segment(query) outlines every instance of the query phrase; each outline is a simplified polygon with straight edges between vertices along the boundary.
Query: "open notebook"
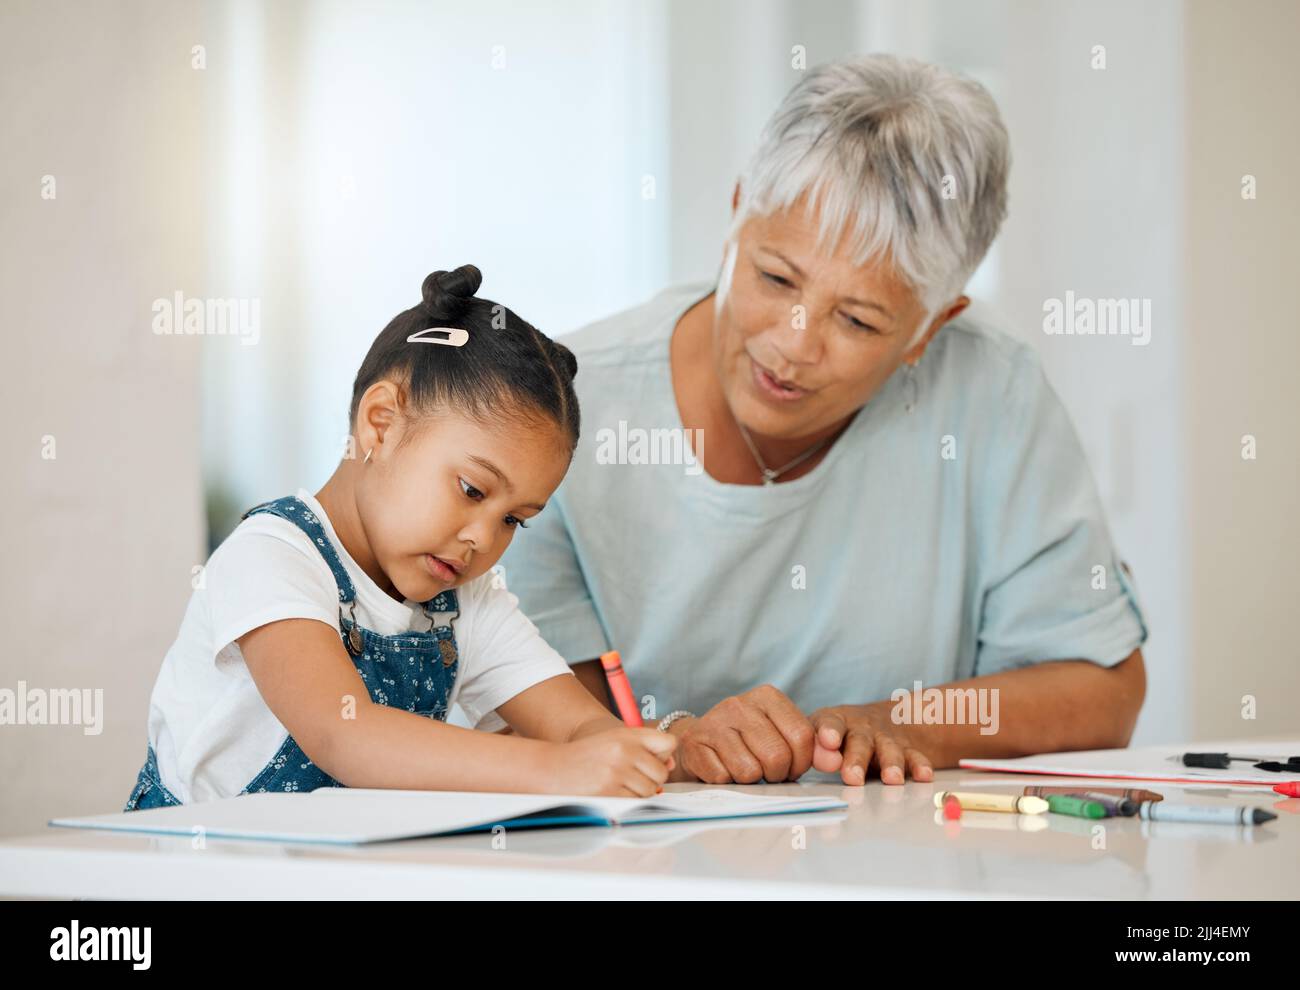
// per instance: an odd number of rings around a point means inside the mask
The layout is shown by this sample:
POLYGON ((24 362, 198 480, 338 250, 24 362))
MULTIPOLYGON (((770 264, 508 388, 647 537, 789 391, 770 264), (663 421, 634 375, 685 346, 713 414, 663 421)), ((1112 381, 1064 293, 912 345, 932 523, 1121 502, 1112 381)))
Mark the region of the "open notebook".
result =
POLYGON ((613 826, 814 812, 848 807, 840 799, 751 794, 722 788, 663 793, 650 799, 396 790, 324 787, 308 793, 257 793, 202 803, 49 821, 56 826, 288 842, 353 844, 491 830, 498 826, 517 829, 550 826, 613 826))

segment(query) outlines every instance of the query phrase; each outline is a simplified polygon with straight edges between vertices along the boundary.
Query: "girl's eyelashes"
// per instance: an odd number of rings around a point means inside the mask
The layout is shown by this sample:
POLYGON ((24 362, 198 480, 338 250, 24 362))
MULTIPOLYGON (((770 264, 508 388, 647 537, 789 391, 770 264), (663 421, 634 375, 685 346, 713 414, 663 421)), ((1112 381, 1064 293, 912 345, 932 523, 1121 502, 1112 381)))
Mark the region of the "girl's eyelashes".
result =
MULTIPOLYGON (((457 478, 463 493, 472 500, 477 502, 486 497, 484 493, 462 478, 457 478)), ((528 528, 525 521, 512 515, 507 515, 503 521, 507 528, 528 528)))

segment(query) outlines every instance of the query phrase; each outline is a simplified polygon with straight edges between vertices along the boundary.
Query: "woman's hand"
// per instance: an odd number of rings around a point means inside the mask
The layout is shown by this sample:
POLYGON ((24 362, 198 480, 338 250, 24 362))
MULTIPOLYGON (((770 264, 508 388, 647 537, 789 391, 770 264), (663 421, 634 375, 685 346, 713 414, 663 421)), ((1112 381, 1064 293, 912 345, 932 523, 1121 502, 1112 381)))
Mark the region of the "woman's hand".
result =
POLYGON ((545 791, 550 793, 626 797, 652 797, 661 790, 675 764, 674 754, 679 741, 669 734, 652 729, 617 727, 580 736, 568 742, 552 744, 547 756, 545 791))
POLYGON ((878 766, 882 783, 902 785, 908 772, 916 781, 932 781, 933 769, 930 759, 920 750, 911 726, 894 725, 889 716, 890 705, 837 706, 819 709, 810 717, 816 733, 812 764, 817 770, 830 773, 838 771, 846 785, 864 784, 869 767, 878 766))
POLYGON ((676 723, 668 730, 681 738, 681 771, 673 780, 697 780, 710 784, 773 782, 796 780, 813 764, 813 724, 785 694, 771 685, 764 685, 725 699, 699 718, 682 719, 680 730, 676 723))

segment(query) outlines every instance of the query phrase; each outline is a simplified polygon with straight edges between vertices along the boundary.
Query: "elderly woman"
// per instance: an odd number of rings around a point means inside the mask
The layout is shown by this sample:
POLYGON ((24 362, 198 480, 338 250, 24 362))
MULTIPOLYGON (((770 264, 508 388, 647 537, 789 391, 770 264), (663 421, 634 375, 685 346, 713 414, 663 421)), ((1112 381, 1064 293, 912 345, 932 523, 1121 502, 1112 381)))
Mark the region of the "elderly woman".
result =
POLYGON ((608 699, 597 657, 616 648, 648 720, 681 739, 675 779, 744 783, 796 779, 812 767, 861 785, 871 771, 894 785, 972 757, 1125 746, 1144 700, 1144 619, 1112 544, 1080 443, 1033 350, 970 314, 962 289, 992 243, 1006 212, 1009 143, 996 106, 982 86, 936 67, 900 57, 870 56, 818 67, 793 88, 768 124, 733 194, 733 218, 716 283, 682 285, 564 338, 578 356, 584 439, 553 502, 503 558, 506 580, 527 613, 598 698, 608 699), (679 464, 665 463, 662 454, 664 429, 686 438, 679 464))

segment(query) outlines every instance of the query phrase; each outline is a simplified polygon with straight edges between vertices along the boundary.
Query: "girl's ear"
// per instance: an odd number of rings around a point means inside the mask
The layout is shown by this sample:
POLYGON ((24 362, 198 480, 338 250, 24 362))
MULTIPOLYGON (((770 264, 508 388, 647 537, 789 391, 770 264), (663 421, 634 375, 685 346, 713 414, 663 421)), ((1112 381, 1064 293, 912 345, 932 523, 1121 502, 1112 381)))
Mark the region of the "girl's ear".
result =
POLYGON ((399 415, 401 395, 396 383, 386 380, 381 380, 371 385, 363 395, 358 406, 356 430, 357 441, 361 450, 378 457, 382 455, 384 442, 399 415))

